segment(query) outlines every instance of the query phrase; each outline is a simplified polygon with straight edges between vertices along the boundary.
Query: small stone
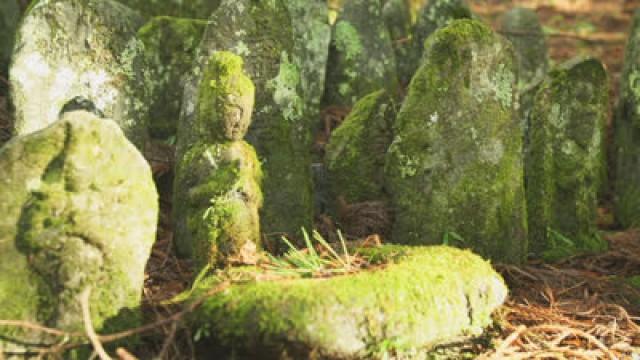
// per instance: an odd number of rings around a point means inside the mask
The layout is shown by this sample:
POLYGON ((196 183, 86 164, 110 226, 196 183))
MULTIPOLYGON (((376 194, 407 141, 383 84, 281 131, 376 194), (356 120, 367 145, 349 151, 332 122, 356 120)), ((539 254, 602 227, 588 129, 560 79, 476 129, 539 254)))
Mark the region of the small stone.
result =
POLYGON ((328 105, 339 106, 352 106, 359 98, 385 87, 394 92, 398 85, 396 62, 390 35, 383 16, 381 2, 377 0, 350 0, 344 4, 339 14, 333 30, 332 41, 332 46, 330 50, 326 88, 323 102, 328 105))
POLYGON ((405 244, 438 244, 450 242, 459 246, 469 247, 483 256, 502 262, 519 262, 525 259, 527 239, 521 128, 516 111, 517 97, 517 66, 514 52, 508 41, 496 35, 486 26, 475 20, 457 20, 433 34, 427 42, 424 63, 412 80, 408 94, 394 124, 394 138, 387 155, 385 174, 394 206, 395 219, 392 241, 405 244))
POLYGON ((246 134, 250 124, 254 103, 255 89, 250 79, 244 74, 242 58, 228 52, 216 52, 207 63, 200 86, 197 113, 192 123, 179 129, 178 142, 187 148, 184 154, 177 162, 173 205, 175 224, 175 239, 179 252, 194 259, 198 268, 208 264, 227 265, 246 257, 241 255, 250 246, 257 248, 260 243, 260 231, 258 211, 262 204, 262 195, 260 187, 261 175, 260 164, 253 148, 242 140, 246 134))
MULTIPOLYGON (((505 300, 508 291, 501 277, 493 270, 488 262, 470 252, 446 247, 404 247, 387 245, 379 248, 358 249, 358 253, 365 258, 385 265, 374 271, 364 270, 353 274, 317 279, 304 279, 296 278, 268 281, 269 277, 278 276, 255 268, 244 269, 244 276, 250 280, 231 287, 207 299, 190 319, 192 328, 203 330, 198 349, 225 349, 224 353, 247 358, 274 359, 331 359, 398 358, 417 359, 428 358, 429 351, 439 345, 482 334, 484 328, 492 324, 491 315, 505 300)), ((221 280, 214 277, 203 281, 207 286, 196 290, 193 295, 195 300, 221 280)), ((240 276, 243 270, 238 269, 235 275, 240 276)))
POLYGON ((600 251, 606 248, 606 243, 598 236, 596 224, 599 190, 606 173, 604 144, 605 130, 609 102, 607 73, 601 61, 589 58, 570 61, 551 71, 536 94, 529 120, 528 141, 529 145, 525 156, 527 195, 531 253, 551 258, 569 255, 578 251, 600 251))
MULTIPOLYGON (((265 201, 261 214, 261 227, 263 232, 269 234, 278 233, 297 234, 301 227, 311 228, 314 208, 313 201, 310 146, 311 134, 309 123, 305 118, 304 84, 298 64, 294 33, 290 16, 284 1, 225 0, 210 18, 201 45, 196 72, 186 84, 181 121, 187 127, 191 124, 198 105, 193 99, 198 99, 197 85, 208 60, 213 53, 220 51, 229 51, 245 59, 245 70, 257 88, 252 124, 246 139, 256 150, 264 171, 263 188, 265 201)), ((183 153, 183 147, 178 143, 177 151, 179 158, 183 153)))
POLYGON ((111 0, 54 0, 44 1, 40 0, 30 7, 18 30, 14 56, 10 71, 10 79, 12 86, 12 98, 15 109, 15 134, 24 135, 44 128, 56 121, 65 105, 74 98, 81 97, 94 104, 95 108, 120 125, 129 139, 141 149, 146 139, 146 127, 139 115, 145 99, 144 92, 139 86, 142 81, 142 45, 134 35, 143 22, 140 15, 123 5, 111 0))
POLYGON ((329 174, 333 196, 336 199, 341 197, 348 203, 385 200, 386 196, 384 189, 384 167, 387 150, 393 139, 393 125, 399 106, 391 95, 385 90, 379 90, 358 101, 351 112, 344 121, 332 134, 326 149, 326 162, 329 174))
POLYGON ((537 15, 534 10, 523 8, 514 8, 505 14, 502 20, 501 32, 514 46, 518 60, 519 66, 519 79, 520 87, 524 88, 536 80, 544 77, 548 70, 549 64, 547 47, 545 37, 537 15))
POLYGON ((162 140, 168 140, 175 138, 178 121, 182 104, 182 88, 184 76, 192 70, 197 50, 207 23, 203 20, 183 19, 164 16, 154 18, 141 28, 138 33, 138 37, 144 45, 144 60, 148 67, 145 77, 149 93, 148 98, 145 102, 146 114, 144 121, 148 127, 150 136, 155 139, 162 140))
MULTIPOLYGON (((133 310, 140 306, 145 266, 155 239, 158 211, 158 199, 149 165, 112 120, 102 119, 83 111, 65 113, 62 119, 41 131, 11 140, 0 151, 0 212, 0 289, 0 318, 33 322, 71 332, 85 332, 80 304, 80 295, 87 287, 91 287, 90 307, 93 325, 97 331, 109 333, 137 326, 142 317, 133 310)), ((8 352, 25 350, 25 344, 41 342, 54 343, 53 339, 39 332, 0 327, 0 347, 8 352)))
POLYGON ((434 0, 428 2, 428 5, 424 6, 419 14, 411 36, 406 62, 406 66, 401 68, 402 72, 399 77, 403 83, 409 83, 422 62, 425 55, 425 42, 429 36, 439 29, 458 19, 472 19, 472 14, 464 0, 434 0))
POLYGON ((640 165, 640 138, 639 134, 640 124, 640 10, 637 10, 634 16, 625 55, 623 72, 620 82, 620 97, 614 123, 615 135, 615 153, 616 169, 614 189, 615 217, 617 221, 626 228, 632 228, 640 226, 640 165))

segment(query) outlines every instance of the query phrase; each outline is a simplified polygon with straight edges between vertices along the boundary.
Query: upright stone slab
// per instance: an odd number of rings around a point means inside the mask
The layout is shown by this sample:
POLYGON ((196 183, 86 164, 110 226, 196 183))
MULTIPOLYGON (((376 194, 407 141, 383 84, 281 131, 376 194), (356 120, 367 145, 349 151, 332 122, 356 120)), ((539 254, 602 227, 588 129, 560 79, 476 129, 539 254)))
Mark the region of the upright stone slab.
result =
POLYGON ((501 29, 502 34, 514 44, 519 65, 519 77, 520 87, 523 88, 535 81, 544 77, 548 70, 549 66, 547 46, 544 34, 537 15, 534 10, 523 8, 514 8, 505 14, 502 20, 501 29))
POLYGON ((438 244, 448 240, 452 244, 471 248, 486 257, 505 262, 519 262, 525 258, 527 238, 521 131, 516 111, 517 97, 517 68, 514 51, 508 41, 494 34, 487 26, 472 20, 458 20, 433 34, 427 44, 424 63, 412 81, 406 98, 394 126, 395 137, 387 155, 385 171, 395 209, 394 242, 408 244, 438 244))
POLYGON ((329 171, 329 177, 333 198, 341 197, 348 203, 382 200, 386 199, 384 188, 384 172, 385 156, 393 138, 393 125, 399 105, 387 91, 379 90, 358 101, 349 115, 344 121, 332 134, 326 150, 326 164, 329 171))
POLYGON ((472 19, 472 14, 464 0, 434 0, 428 2, 427 6, 423 7, 417 18, 412 34, 408 52, 405 67, 401 68, 403 72, 399 75, 402 81, 408 83, 418 69, 422 61, 425 50, 425 42, 428 37, 440 28, 446 26, 455 19, 472 19))
POLYGON ((383 8, 383 15, 391 38, 395 56, 398 75, 408 72, 407 67, 409 65, 407 61, 409 53, 412 24, 411 13, 407 0, 387 0, 383 8))
POLYGON ((197 113, 192 123, 182 125, 178 134, 178 140, 187 150, 177 163, 173 206, 175 223, 175 240, 179 251, 195 260, 198 267, 210 264, 223 266, 235 262, 242 262, 242 252, 248 250, 254 254, 261 241, 258 210, 262 204, 260 164, 253 148, 242 140, 250 126, 256 88, 243 71, 243 63, 241 58, 228 52, 216 52, 209 61, 199 85, 199 95, 197 113))
POLYGON ((381 88, 386 88, 394 92, 398 84, 396 62, 390 36, 382 12, 382 5, 380 0, 351 0, 344 3, 333 31, 324 103, 328 105, 351 106, 360 98, 381 88))
POLYGON ((138 11, 145 16, 169 16, 196 19, 207 19, 217 8, 221 1, 219 0, 117 0, 122 3, 138 11))
POLYGON ((0 4, 0 74, 5 74, 8 68, 13 49, 15 33, 21 14, 20 8, 17 0, 3 0, 0 4))
MULTIPOLYGON (((187 84, 181 120, 186 127, 193 123, 198 89, 193 85, 198 83, 209 56, 217 51, 229 51, 245 59, 245 71, 254 83, 257 90, 252 123, 246 140, 255 147, 263 167, 264 177, 263 184, 264 206, 261 212, 261 229, 266 234, 281 233, 295 234, 303 227, 311 228, 313 213, 313 199, 310 157, 310 130, 304 117, 304 104, 300 71, 295 62, 294 37, 288 12, 282 0, 257 2, 249 0, 223 2, 220 7, 212 16, 202 41, 196 74, 187 84)), ((184 152, 183 147, 179 142, 177 151, 179 158, 184 152)))
POLYGON ((616 168, 614 190, 615 210, 616 220, 626 228, 636 227, 640 225, 640 9, 635 14, 626 50, 623 73, 620 82, 620 96, 614 124, 615 132, 615 156, 616 168))
POLYGON ((598 251, 606 248, 606 243, 598 237, 596 225, 599 187, 604 178, 605 168, 604 140, 609 98, 607 73, 602 63, 594 59, 579 59, 564 64, 550 72, 548 79, 543 82, 538 90, 530 117, 529 144, 525 158, 526 164, 527 197, 531 252, 553 258, 582 250, 598 251))
POLYGON ((331 27, 329 23, 329 12, 326 0, 284 0, 292 21, 292 27, 294 40, 293 61, 297 66, 300 72, 300 81, 303 100, 305 104, 304 117, 310 127, 319 122, 320 104, 325 88, 325 82, 330 40, 331 40, 331 27))
POLYGON ((138 33, 138 37, 144 45, 144 60, 148 67, 145 77, 149 94, 145 102, 144 121, 148 128, 150 136, 155 139, 168 140, 175 136, 182 102, 183 77, 193 69, 196 51, 201 41, 206 24, 203 20, 184 19, 162 16, 154 18, 141 28, 138 33))
MULTIPOLYGON (((140 318, 129 311, 140 306, 145 267, 155 236, 158 213, 158 199, 148 164, 113 121, 99 118, 84 111, 66 113, 63 119, 38 132, 13 139, 0 150, 0 213, 0 318, 33 322, 72 332, 84 332, 83 319, 80 306, 80 295, 87 287, 91 287, 90 308, 94 327, 99 332, 109 332, 132 328, 140 318)), ((0 326, 0 347, 9 352, 22 350, 27 343, 42 341, 54 343, 41 332, 0 326)))
POLYGON ((142 83, 141 47, 134 35, 143 22, 141 16, 123 5, 110 0, 41 0, 31 6, 19 28, 16 40, 16 50, 10 70, 10 79, 12 86, 12 97, 15 108, 15 133, 19 135, 28 134, 44 128, 57 120, 62 109, 72 98, 83 97, 107 117, 116 121, 123 129, 128 138, 140 147, 144 144, 146 133, 145 124, 141 121, 139 112, 145 100, 144 90, 138 86, 142 83))

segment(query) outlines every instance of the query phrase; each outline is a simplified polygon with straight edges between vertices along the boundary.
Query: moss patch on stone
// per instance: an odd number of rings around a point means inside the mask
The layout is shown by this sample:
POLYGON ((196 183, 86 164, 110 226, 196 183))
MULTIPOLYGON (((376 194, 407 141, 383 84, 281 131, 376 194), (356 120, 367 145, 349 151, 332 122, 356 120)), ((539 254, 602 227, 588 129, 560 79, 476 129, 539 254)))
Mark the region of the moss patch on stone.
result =
POLYGON ((393 138, 392 128, 399 106, 394 99, 387 91, 381 90, 366 96, 356 103, 353 110, 340 126, 333 132, 326 150, 326 163, 329 173, 333 197, 342 197, 349 203, 379 200, 385 199, 386 195, 384 191, 384 166, 386 153, 393 138))
POLYGON ((433 34, 428 42, 425 61, 412 80, 409 91, 394 125, 394 140, 387 155, 385 173, 394 206, 395 218, 393 242, 408 244, 441 244, 446 234, 455 233, 465 241, 454 242, 459 246, 470 247, 482 255, 498 261, 519 262, 526 257, 527 234, 522 152, 521 128, 516 111, 517 97, 516 61, 510 44, 492 32, 487 26, 472 20, 457 20, 433 34))
POLYGON ((596 59, 575 59, 552 71, 537 92, 529 119, 528 146, 526 155, 527 193, 531 253, 555 257, 580 251, 598 252, 606 249, 606 242, 599 237, 596 226, 598 195, 605 173, 605 158, 604 141, 606 121, 608 110, 608 78, 604 66, 596 59))
MULTIPOLYGON (((394 353, 415 353, 426 352, 434 346, 467 336, 479 335, 491 322, 490 314, 506 299, 507 290, 503 281, 487 262, 469 252, 446 247, 414 247, 386 246, 381 249, 365 249, 360 253, 365 257, 378 258, 384 265, 379 268, 350 275, 321 279, 296 279, 276 281, 255 281, 234 285, 224 292, 207 300, 192 318, 192 328, 204 337, 202 346, 208 348, 224 347, 234 354, 258 355, 262 358, 280 358, 285 355, 301 358, 309 356, 336 358, 382 358, 394 353)), ((210 286, 217 281, 213 278, 206 282, 210 286)), ((195 299, 205 288, 193 294, 195 299)))
POLYGON ((146 16, 170 16, 197 19, 205 19, 209 17, 211 13, 215 11, 220 4, 222 0, 117 0, 124 4, 140 12, 146 16))

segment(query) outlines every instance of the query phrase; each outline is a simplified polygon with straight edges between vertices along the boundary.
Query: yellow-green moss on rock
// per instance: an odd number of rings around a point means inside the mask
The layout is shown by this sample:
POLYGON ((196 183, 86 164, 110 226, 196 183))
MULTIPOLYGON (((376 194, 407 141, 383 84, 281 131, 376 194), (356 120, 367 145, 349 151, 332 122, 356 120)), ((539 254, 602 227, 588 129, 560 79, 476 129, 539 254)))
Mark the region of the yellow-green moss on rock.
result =
POLYGON ((358 101, 349 115, 344 121, 332 134, 326 149, 325 163, 328 169, 333 196, 342 198, 349 203, 355 203, 367 201, 382 200, 386 198, 384 187, 384 172, 385 156, 393 138, 393 125, 399 106, 393 97, 386 90, 379 90, 358 101))
POLYGON ((382 5, 380 1, 357 0, 350 0, 343 4, 334 27, 332 37, 332 45, 330 49, 326 87, 323 102, 327 105, 351 106, 360 98, 372 92, 385 88, 391 91, 395 91, 398 85, 396 61, 390 35, 382 13, 382 5))
POLYGON ((40 0, 33 2, 21 23, 16 36, 16 46, 10 70, 10 80, 12 87, 12 101, 15 107, 15 133, 19 135, 28 134, 46 127, 58 119, 62 108, 73 98, 82 97, 107 117, 117 122, 131 141, 141 149, 147 137, 146 127, 140 115, 146 98, 142 85, 142 44, 134 35, 144 22, 140 14, 121 4, 111 0, 40 0))
POLYGON ((246 139, 255 148, 262 165, 264 176, 263 182, 264 206, 261 212, 261 226, 263 232, 296 234, 302 226, 310 228, 313 217, 313 198, 311 172, 311 155, 309 150, 311 138, 309 124, 305 118, 305 104, 303 80, 296 57, 291 19, 283 0, 265 1, 241 0, 237 1, 225 1, 209 19, 201 45, 196 73, 186 85, 182 116, 182 123, 191 124, 196 106, 193 101, 198 98, 196 85, 210 55, 219 51, 229 51, 245 59, 244 69, 257 88, 252 123, 246 139))
POLYGON ((570 61, 551 71, 537 92, 529 118, 528 145, 526 156, 526 179, 531 253, 555 257, 577 251, 600 251, 606 249, 606 243, 597 234, 596 222, 599 190, 606 173, 604 143, 605 130, 609 102, 607 74, 602 62, 589 58, 570 61))
MULTIPOLYGON (((98 331, 116 331, 135 326, 140 317, 130 314, 123 316, 127 309, 136 309, 140 304, 145 268, 155 237, 158 212, 157 196, 148 164, 113 121, 98 118, 86 112, 77 111, 66 114, 63 119, 41 131, 13 139, 0 150, 0 212, 0 275, 0 318, 34 322, 72 332, 84 330, 79 294, 87 287, 92 287, 90 306, 93 324, 98 331)), ((39 332, 0 326, 0 348, 7 352, 20 351, 33 342, 53 343, 51 339, 39 332)))
POLYGON ((239 261, 239 254, 248 247, 256 250, 260 243, 260 232, 258 211, 262 204, 262 193, 260 188, 261 174, 260 164, 253 148, 243 141, 251 122, 255 93, 254 85, 244 72, 242 59, 236 55, 224 51, 214 53, 208 61, 199 87, 196 114, 191 124, 181 124, 178 133, 178 145, 185 151, 177 160, 173 207, 175 226, 175 241, 180 254, 193 258, 198 268, 207 265, 225 265, 235 258, 239 261))
POLYGON ((616 220, 626 228, 636 227, 640 225, 640 165, 640 116, 640 11, 636 11, 634 17, 625 54, 623 73, 620 82, 620 98, 616 112, 614 127, 615 131, 615 153, 616 169, 614 189, 615 210, 616 220))
POLYGON ((160 16, 152 19, 139 30, 137 35, 144 45, 144 60, 147 67, 144 76, 148 92, 147 99, 144 104, 146 108, 144 121, 152 138, 163 140, 167 140, 175 136, 182 102, 182 82, 184 75, 192 70, 195 59, 195 53, 200 43, 207 21, 160 16))
POLYGON ((420 66, 425 52, 425 41, 437 30, 458 19, 472 19, 472 14, 464 0, 436 0, 429 1, 427 6, 422 7, 412 31, 408 47, 406 59, 403 59, 403 66, 400 67, 401 72, 400 77, 403 82, 408 83, 420 66))
POLYGON ((409 91, 394 125, 394 140, 387 155, 385 172, 395 212, 395 221, 392 240, 397 243, 410 244, 440 244, 447 238, 458 238, 456 245, 470 247, 482 255, 499 261, 518 262, 525 258, 527 238, 521 131, 516 110, 517 100, 517 66, 513 50, 508 42, 495 34, 486 26, 474 20, 457 20, 433 34, 428 42, 424 63, 412 80, 409 91))
MULTIPOLYGON (((299 358, 366 359, 383 359, 393 354, 411 353, 416 354, 425 353, 437 345, 480 334, 491 322, 490 314, 506 299, 507 289, 502 279, 486 261, 468 251, 445 247, 414 247, 386 246, 380 249, 363 249, 361 254, 377 263, 388 263, 380 268, 349 275, 320 279, 295 279, 275 281, 255 281, 234 285, 225 291, 207 300, 192 318, 192 328, 204 336, 199 346, 209 352, 217 348, 224 348, 228 353, 268 359, 288 357, 299 358)), ((215 277, 207 283, 217 283, 215 277)))

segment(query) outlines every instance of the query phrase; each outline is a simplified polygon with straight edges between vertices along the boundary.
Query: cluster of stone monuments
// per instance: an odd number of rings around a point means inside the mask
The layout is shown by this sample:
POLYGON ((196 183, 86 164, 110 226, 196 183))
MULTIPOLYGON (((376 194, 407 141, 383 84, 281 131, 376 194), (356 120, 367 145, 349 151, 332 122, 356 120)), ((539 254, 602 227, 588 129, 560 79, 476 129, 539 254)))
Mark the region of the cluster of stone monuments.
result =
MULTIPOLYGON (((22 319, 75 332, 84 329, 78 295, 91 286, 93 326, 103 333, 137 324, 144 270, 154 241, 158 214, 158 195, 147 160, 161 144, 176 144, 173 208, 176 250, 199 267, 247 263, 243 256, 260 250, 262 234, 297 234, 301 227, 312 228, 315 185, 312 173, 312 136, 323 104, 354 108, 329 139, 324 160, 331 197, 353 204, 381 200, 393 209, 394 225, 387 242, 412 246, 451 243, 494 261, 520 263, 529 255, 555 257, 607 248, 595 226, 598 201, 611 185, 614 190, 619 223, 633 227, 640 218, 640 142, 636 137, 640 98, 637 49, 640 38, 636 20, 630 40, 615 125, 616 174, 613 186, 608 183, 605 142, 609 98, 607 71, 601 62, 592 58, 576 59, 551 69, 541 28, 533 11, 517 8, 505 15, 500 36, 474 16, 462 0, 433 0, 420 11, 414 25, 406 1, 346 0, 330 6, 319 0, 267 0, 180 1, 40 0, 33 3, 19 22, 17 1, 0 3, 0 63, 10 64, 11 99, 15 110, 14 138, 0 149, 0 314, 0 319, 22 319)), ((390 254, 407 253, 397 265, 378 272, 331 279, 319 285, 311 280, 238 287, 205 305, 192 321, 220 344, 252 351, 275 343, 280 353, 305 348, 333 358, 373 356, 386 348, 409 353, 482 331, 507 294, 503 280, 483 259, 468 252, 440 247, 389 246, 390 254)), ((0 351, 21 353, 32 343, 55 344, 55 336, 0 326, 0 351)))

